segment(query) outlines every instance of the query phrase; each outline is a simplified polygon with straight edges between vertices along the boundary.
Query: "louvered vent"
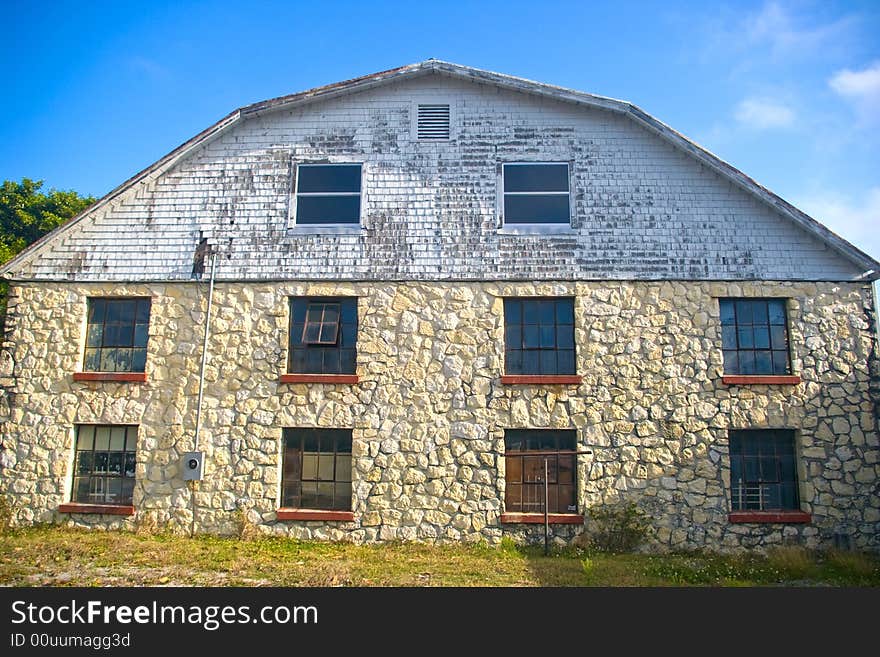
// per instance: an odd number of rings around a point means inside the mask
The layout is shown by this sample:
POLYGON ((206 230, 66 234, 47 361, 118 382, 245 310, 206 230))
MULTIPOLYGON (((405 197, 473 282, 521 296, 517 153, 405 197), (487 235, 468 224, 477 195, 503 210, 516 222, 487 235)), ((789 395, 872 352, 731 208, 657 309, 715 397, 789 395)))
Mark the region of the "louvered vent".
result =
POLYGON ((418 104, 418 116, 417 135, 419 140, 448 140, 450 136, 450 106, 447 104, 418 104))

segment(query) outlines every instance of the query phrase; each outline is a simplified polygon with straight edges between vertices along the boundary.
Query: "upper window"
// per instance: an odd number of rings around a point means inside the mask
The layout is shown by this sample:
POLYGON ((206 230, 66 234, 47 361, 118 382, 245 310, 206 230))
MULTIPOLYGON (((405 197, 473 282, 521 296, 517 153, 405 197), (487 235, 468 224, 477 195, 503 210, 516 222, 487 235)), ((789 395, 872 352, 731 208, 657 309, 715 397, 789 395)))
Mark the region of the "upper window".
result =
POLYGON ((505 433, 505 480, 506 484, 505 503, 506 512, 543 513, 545 505, 545 471, 547 484, 546 491, 548 513, 577 513, 576 494, 576 430, 517 430, 507 429, 505 433))
POLYGON ((147 352, 148 328, 151 303, 150 298, 88 298, 88 316, 84 367, 84 371, 109 372, 144 372, 147 352))
POLYGON ((790 430, 737 430, 729 432, 731 476, 731 506, 733 511, 766 511, 799 510, 794 443, 794 432, 790 430))
POLYGON ((356 374, 357 310, 357 298, 319 298, 293 297, 291 301, 291 314, 289 371, 293 373, 314 374, 356 374))
POLYGON ((76 429, 76 449, 72 501, 77 503, 125 505, 131 505, 135 479, 137 426, 79 425, 76 429))
POLYGON ((338 225, 359 224, 361 208, 361 174, 362 168, 360 164, 301 164, 297 167, 296 186, 296 202, 295 223, 299 225, 338 225))
POLYGON ((504 303, 505 325, 505 370, 507 375, 558 375, 575 374, 574 321, 574 300, 570 298, 505 298, 504 303))
POLYGON ((565 163, 503 163, 503 220, 505 224, 570 224, 570 202, 569 165, 565 163))
POLYGON ((351 511, 351 470, 352 433, 350 429, 311 429, 289 428, 284 430, 283 476, 282 485, 282 507, 351 511))
POLYGON ((724 360, 724 372, 728 374, 751 375, 789 375, 791 370, 790 366, 785 299, 723 298, 719 300, 722 330, 722 345, 724 360))

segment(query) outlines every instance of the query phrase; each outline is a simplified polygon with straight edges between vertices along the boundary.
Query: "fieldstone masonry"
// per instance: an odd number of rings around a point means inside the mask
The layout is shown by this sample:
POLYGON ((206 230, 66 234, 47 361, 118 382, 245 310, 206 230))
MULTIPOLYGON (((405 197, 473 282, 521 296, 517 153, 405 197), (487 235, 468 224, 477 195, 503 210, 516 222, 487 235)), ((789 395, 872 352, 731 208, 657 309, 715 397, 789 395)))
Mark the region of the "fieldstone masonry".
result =
MULTIPOLYGON (((578 510, 630 499, 650 514, 652 549, 757 549, 794 540, 808 547, 828 547, 842 534, 858 549, 880 550, 880 436, 877 424, 877 392, 870 389, 869 361, 878 367, 870 285, 857 283, 745 282, 276 282, 220 282, 216 286, 205 385, 202 447, 206 453, 205 480, 190 485, 180 478, 180 455, 192 447, 207 285, 195 283, 14 283, 0 372, 0 418, 3 422, 2 489, 13 499, 16 523, 58 522, 77 525, 234 533, 245 523, 256 532, 304 538, 342 540, 500 541, 507 534, 520 541, 536 539, 543 527, 503 524, 505 428, 575 428, 584 454, 578 457, 578 510), (279 521, 281 433, 284 426, 353 428, 353 522, 279 521), (796 429, 801 508, 813 515, 809 525, 730 524, 728 429, 769 427, 796 429), (574 295, 579 385, 503 385, 503 296, 574 295), (282 384, 287 362, 289 295, 357 296, 359 300, 358 384, 282 384), (723 385, 718 296, 775 296, 788 298, 792 367, 800 385, 723 385), (126 423, 139 425, 134 517, 58 513, 58 505, 70 500, 74 428, 77 423, 126 423), (74 382, 71 375, 82 367, 87 296, 152 296, 147 383, 74 382)), ((556 540, 569 539, 581 526, 553 526, 556 540)))

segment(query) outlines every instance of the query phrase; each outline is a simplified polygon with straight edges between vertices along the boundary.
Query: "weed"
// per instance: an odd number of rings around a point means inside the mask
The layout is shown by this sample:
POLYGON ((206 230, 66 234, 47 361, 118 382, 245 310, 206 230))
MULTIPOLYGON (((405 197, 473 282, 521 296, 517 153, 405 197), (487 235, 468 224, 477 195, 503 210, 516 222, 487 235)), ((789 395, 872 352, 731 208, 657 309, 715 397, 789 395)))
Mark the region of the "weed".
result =
POLYGON ((631 502, 626 504, 595 507, 589 510, 588 529, 587 539, 591 547, 599 551, 615 553, 630 552, 634 550, 643 543, 647 535, 649 524, 647 517, 635 504, 631 502))

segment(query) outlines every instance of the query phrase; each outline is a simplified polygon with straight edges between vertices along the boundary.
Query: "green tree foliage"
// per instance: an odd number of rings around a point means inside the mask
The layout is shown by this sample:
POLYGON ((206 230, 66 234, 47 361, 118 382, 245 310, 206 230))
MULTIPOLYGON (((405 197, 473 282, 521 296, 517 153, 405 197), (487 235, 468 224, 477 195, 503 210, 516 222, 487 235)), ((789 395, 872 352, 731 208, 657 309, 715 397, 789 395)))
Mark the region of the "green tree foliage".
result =
POLYGON ((74 191, 63 191, 52 189, 42 193, 43 181, 34 181, 24 177, 21 182, 6 180, 0 186, 0 262, 5 262, 39 238, 81 212, 96 200, 92 197, 83 197, 74 191))
MULTIPOLYGON (((62 191, 51 189, 46 192, 42 192, 43 181, 34 181, 24 177, 21 182, 6 180, 0 186, 0 263, 7 261, 36 240, 81 212, 96 201, 93 196, 83 197, 73 191, 62 191)), ((6 281, 0 281, 0 330, 5 319, 7 286, 6 281)))

